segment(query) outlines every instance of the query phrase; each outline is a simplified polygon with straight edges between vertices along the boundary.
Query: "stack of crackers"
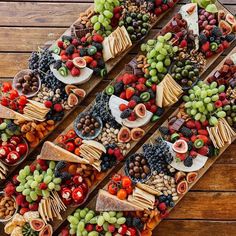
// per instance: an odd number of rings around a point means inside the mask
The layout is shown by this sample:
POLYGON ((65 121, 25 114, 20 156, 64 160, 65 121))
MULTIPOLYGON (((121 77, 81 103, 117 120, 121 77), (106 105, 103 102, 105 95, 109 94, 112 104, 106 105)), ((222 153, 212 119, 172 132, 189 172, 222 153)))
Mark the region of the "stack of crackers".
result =
POLYGON ((147 192, 141 189, 142 188, 135 187, 134 191, 133 189, 133 194, 128 196, 128 201, 131 202, 136 205, 148 210, 149 209, 154 209, 155 201, 155 197, 154 195, 147 192))
POLYGON ((24 114, 24 116, 26 116, 33 120, 39 121, 41 122, 45 120, 47 114, 50 110, 49 108, 45 107, 46 106, 42 103, 31 100, 28 100, 28 102, 24 108, 23 110, 24 114))
POLYGON ((6 179, 6 176, 9 169, 8 168, 1 160, 0 162, 0 178, 1 180, 6 179))
POLYGON ((64 212, 66 209, 66 208, 65 204, 64 204, 56 191, 52 191, 50 197, 46 198, 42 198, 39 204, 38 210, 41 217, 46 224, 47 224, 47 222, 54 219, 55 218, 59 220, 62 220, 62 217, 60 213, 63 209, 64 212))
POLYGON ((125 27, 124 26, 120 27, 118 26, 115 31, 112 32, 109 36, 105 38, 102 44, 103 44, 103 58, 105 62, 109 60, 110 59, 114 58, 118 55, 124 51, 128 48, 132 46, 132 43, 128 33, 125 27))
POLYGON ((180 96, 183 92, 182 87, 174 80, 170 74, 167 74, 162 81, 157 87, 156 90, 156 105, 160 107, 167 107, 172 105, 177 102, 180 96))
POLYGON ((85 140, 81 141, 83 142, 81 146, 80 147, 80 157, 82 157, 84 159, 88 160, 90 164, 100 171, 100 167, 101 161, 100 159, 103 153, 106 153, 106 150, 104 146, 100 143, 96 141, 90 140, 85 140))
POLYGON ((224 147, 227 144, 231 144, 234 138, 235 136, 236 138, 236 134, 225 119, 224 118, 220 118, 218 121, 218 123, 216 126, 209 128, 208 126, 207 128, 210 138, 214 146, 219 149, 224 147))

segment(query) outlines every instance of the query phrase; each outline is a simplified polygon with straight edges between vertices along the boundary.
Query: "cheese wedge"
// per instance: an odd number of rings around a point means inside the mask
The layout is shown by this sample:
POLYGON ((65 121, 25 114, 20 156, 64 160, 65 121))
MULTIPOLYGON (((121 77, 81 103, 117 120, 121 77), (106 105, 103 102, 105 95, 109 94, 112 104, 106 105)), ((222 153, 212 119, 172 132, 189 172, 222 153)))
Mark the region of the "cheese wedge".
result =
POLYGON ((102 189, 100 189, 98 195, 96 203, 96 211, 143 211, 144 209, 144 208, 126 200, 121 200, 117 198, 117 196, 112 195, 106 191, 102 189))

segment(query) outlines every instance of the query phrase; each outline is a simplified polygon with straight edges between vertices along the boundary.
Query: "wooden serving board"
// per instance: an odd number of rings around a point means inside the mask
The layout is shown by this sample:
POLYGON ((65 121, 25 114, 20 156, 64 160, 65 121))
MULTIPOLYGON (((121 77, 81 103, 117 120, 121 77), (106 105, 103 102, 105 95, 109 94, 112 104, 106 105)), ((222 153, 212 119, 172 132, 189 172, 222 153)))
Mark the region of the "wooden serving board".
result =
MULTIPOLYGON (((204 167, 197 171, 198 175, 197 180, 190 184, 188 184, 188 190, 186 193, 182 195, 179 195, 178 194, 179 198, 175 203, 175 205, 178 204, 181 200, 188 192, 197 182, 207 171, 226 150, 231 144, 226 144, 220 151, 218 155, 214 157, 209 158, 204 166, 204 167)), ((144 144, 155 143, 155 139, 161 135, 158 129, 157 131, 153 133, 153 134, 144 144)), ((95 210, 97 196, 96 196, 85 206, 94 210, 95 210)), ((225 59, 221 61, 221 62, 208 76, 205 80, 205 82, 207 78, 212 75, 223 66, 225 59)), ((234 48, 228 55, 227 57, 229 57, 235 53, 236 53, 236 48, 234 48)), ((179 109, 178 109, 172 113, 169 117, 173 117, 174 116, 178 113, 179 109)), ((124 165, 118 172, 120 173, 124 173, 124 165)), ((168 123, 168 119, 160 126, 166 126, 168 123)), ((142 147, 142 146, 136 151, 139 152, 143 152, 142 147)), ((156 226, 160 223, 162 219, 161 219, 157 222, 156 226)), ((232 143, 236 140, 236 136, 235 136, 232 141, 232 143)), ((107 184, 103 187, 106 188, 108 184, 107 184)), ((173 208, 170 208, 169 211, 170 212, 173 208)))
MULTIPOLYGON (((83 98, 79 98, 79 100, 78 105, 74 107, 68 111, 65 111, 65 115, 64 115, 63 119, 55 124, 55 129, 66 119, 91 92, 102 80, 103 78, 99 76, 92 76, 90 80, 84 84, 77 86, 80 88, 84 89, 86 92, 86 96, 83 98)), ((124 52, 117 56, 117 57, 106 62, 106 66, 108 74, 109 76, 109 74, 120 61, 137 45, 141 42, 139 41, 135 42, 137 43, 133 43, 133 45, 128 49, 124 52)), ((28 154, 28 155, 25 159, 40 145, 44 142, 53 131, 52 129, 44 138, 43 138, 35 148, 30 148, 28 154)), ((171 8, 165 12, 158 17, 157 19, 151 26, 148 33, 149 33, 152 28, 169 12, 171 11, 171 8)), ((8 176, 9 176, 16 170, 18 165, 9 168, 8 174, 6 175, 6 179, 2 180, 0 180, 0 183, 3 184, 7 181, 8 176)), ((68 35, 70 34, 70 28, 68 28, 61 36, 65 34, 68 35)), ((54 46, 57 39, 50 47, 50 48, 54 46)), ((145 38, 149 35, 147 34, 146 36, 145 34, 145 38)), ((77 21, 78 20, 76 20, 72 25, 77 21)), ((93 5, 89 7, 93 7, 93 5)))

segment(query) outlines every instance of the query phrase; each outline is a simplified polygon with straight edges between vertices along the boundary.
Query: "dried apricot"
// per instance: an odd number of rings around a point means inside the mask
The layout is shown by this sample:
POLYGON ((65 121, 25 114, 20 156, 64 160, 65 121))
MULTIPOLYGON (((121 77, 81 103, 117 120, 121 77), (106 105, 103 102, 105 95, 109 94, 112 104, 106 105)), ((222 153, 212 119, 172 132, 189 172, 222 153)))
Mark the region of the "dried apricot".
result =
POLYGON ((30 147, 34 148, 35 147, 39 144, 39 138, 36 138, 35 141, 34 141, 30 143, 30 147))
POLYGON ((52 125, 56 124, 55 123, 54 120, 47 120, 47 124, 52 125))
POLYGON ((26 135, 26 139, 30 142, 34 142, 36 139, 35 135, 31 132, 27 132, 26 135))
POLYGON ((69 173, 73 175, 75 175, 77 172, 77 165, 73 164, 71 164, 70 166, 69 164, 68 171, 69 173))

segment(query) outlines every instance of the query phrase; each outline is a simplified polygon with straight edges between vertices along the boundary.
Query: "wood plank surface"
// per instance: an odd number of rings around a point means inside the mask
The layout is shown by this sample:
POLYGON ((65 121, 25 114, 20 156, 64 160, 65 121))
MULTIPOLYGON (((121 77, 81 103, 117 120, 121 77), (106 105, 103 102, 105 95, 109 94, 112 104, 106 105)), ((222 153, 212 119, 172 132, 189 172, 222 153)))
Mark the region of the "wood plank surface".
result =
MULTIPOLYGON (((210 169, 171 213, 170 218, 160 223, 153 235, 156 236, 181 236, 198 235, 209 236, 236 235, 236 214, 235 210, 236 202, 236 143, 235 141, 216 162, 210 169)), ((72 22, 78 18, 79 13, 92 4, 93 0, 44 0, 4 1, 0 0, 0 79, 10 78, 16 74, 19 70, 27 66, 27 60, 31 51, 36 49, 38 45, 43 45, 46 41, 56 39, 72 22)), ((50 135, 49 140, 53 140, 73 121, 77 114, 83 110, 94 98, 96 92, 104 89, 110 81, 104 80, 78 108, 61 124, 59 128, 50 135)), ((113 78, 120 72, 123 67, 134 55, 138 50, 137 46, 111 73, 109 78, 113 78)), ((158 31, 171 17, 180 6, 178 6, 156 26, 156 29, 150 32, 150 38, 155 35, 158 31)), ((230 11, 235 14, 236 10, 236 0, 221 0, 230 11)), ((32 161, 40 149, 39 147, 31 156, 32 161)), ((207 71, 209 72, 217 63, 207 71)), ((216 61, 222 61, 222 57, 216 61)), ((152 130, 147 137, 153 133, 152 130)), ((181 1, 182 4, 187 1, 181 1)), ((1 231, 0 235, 4 235, 1 231)))

